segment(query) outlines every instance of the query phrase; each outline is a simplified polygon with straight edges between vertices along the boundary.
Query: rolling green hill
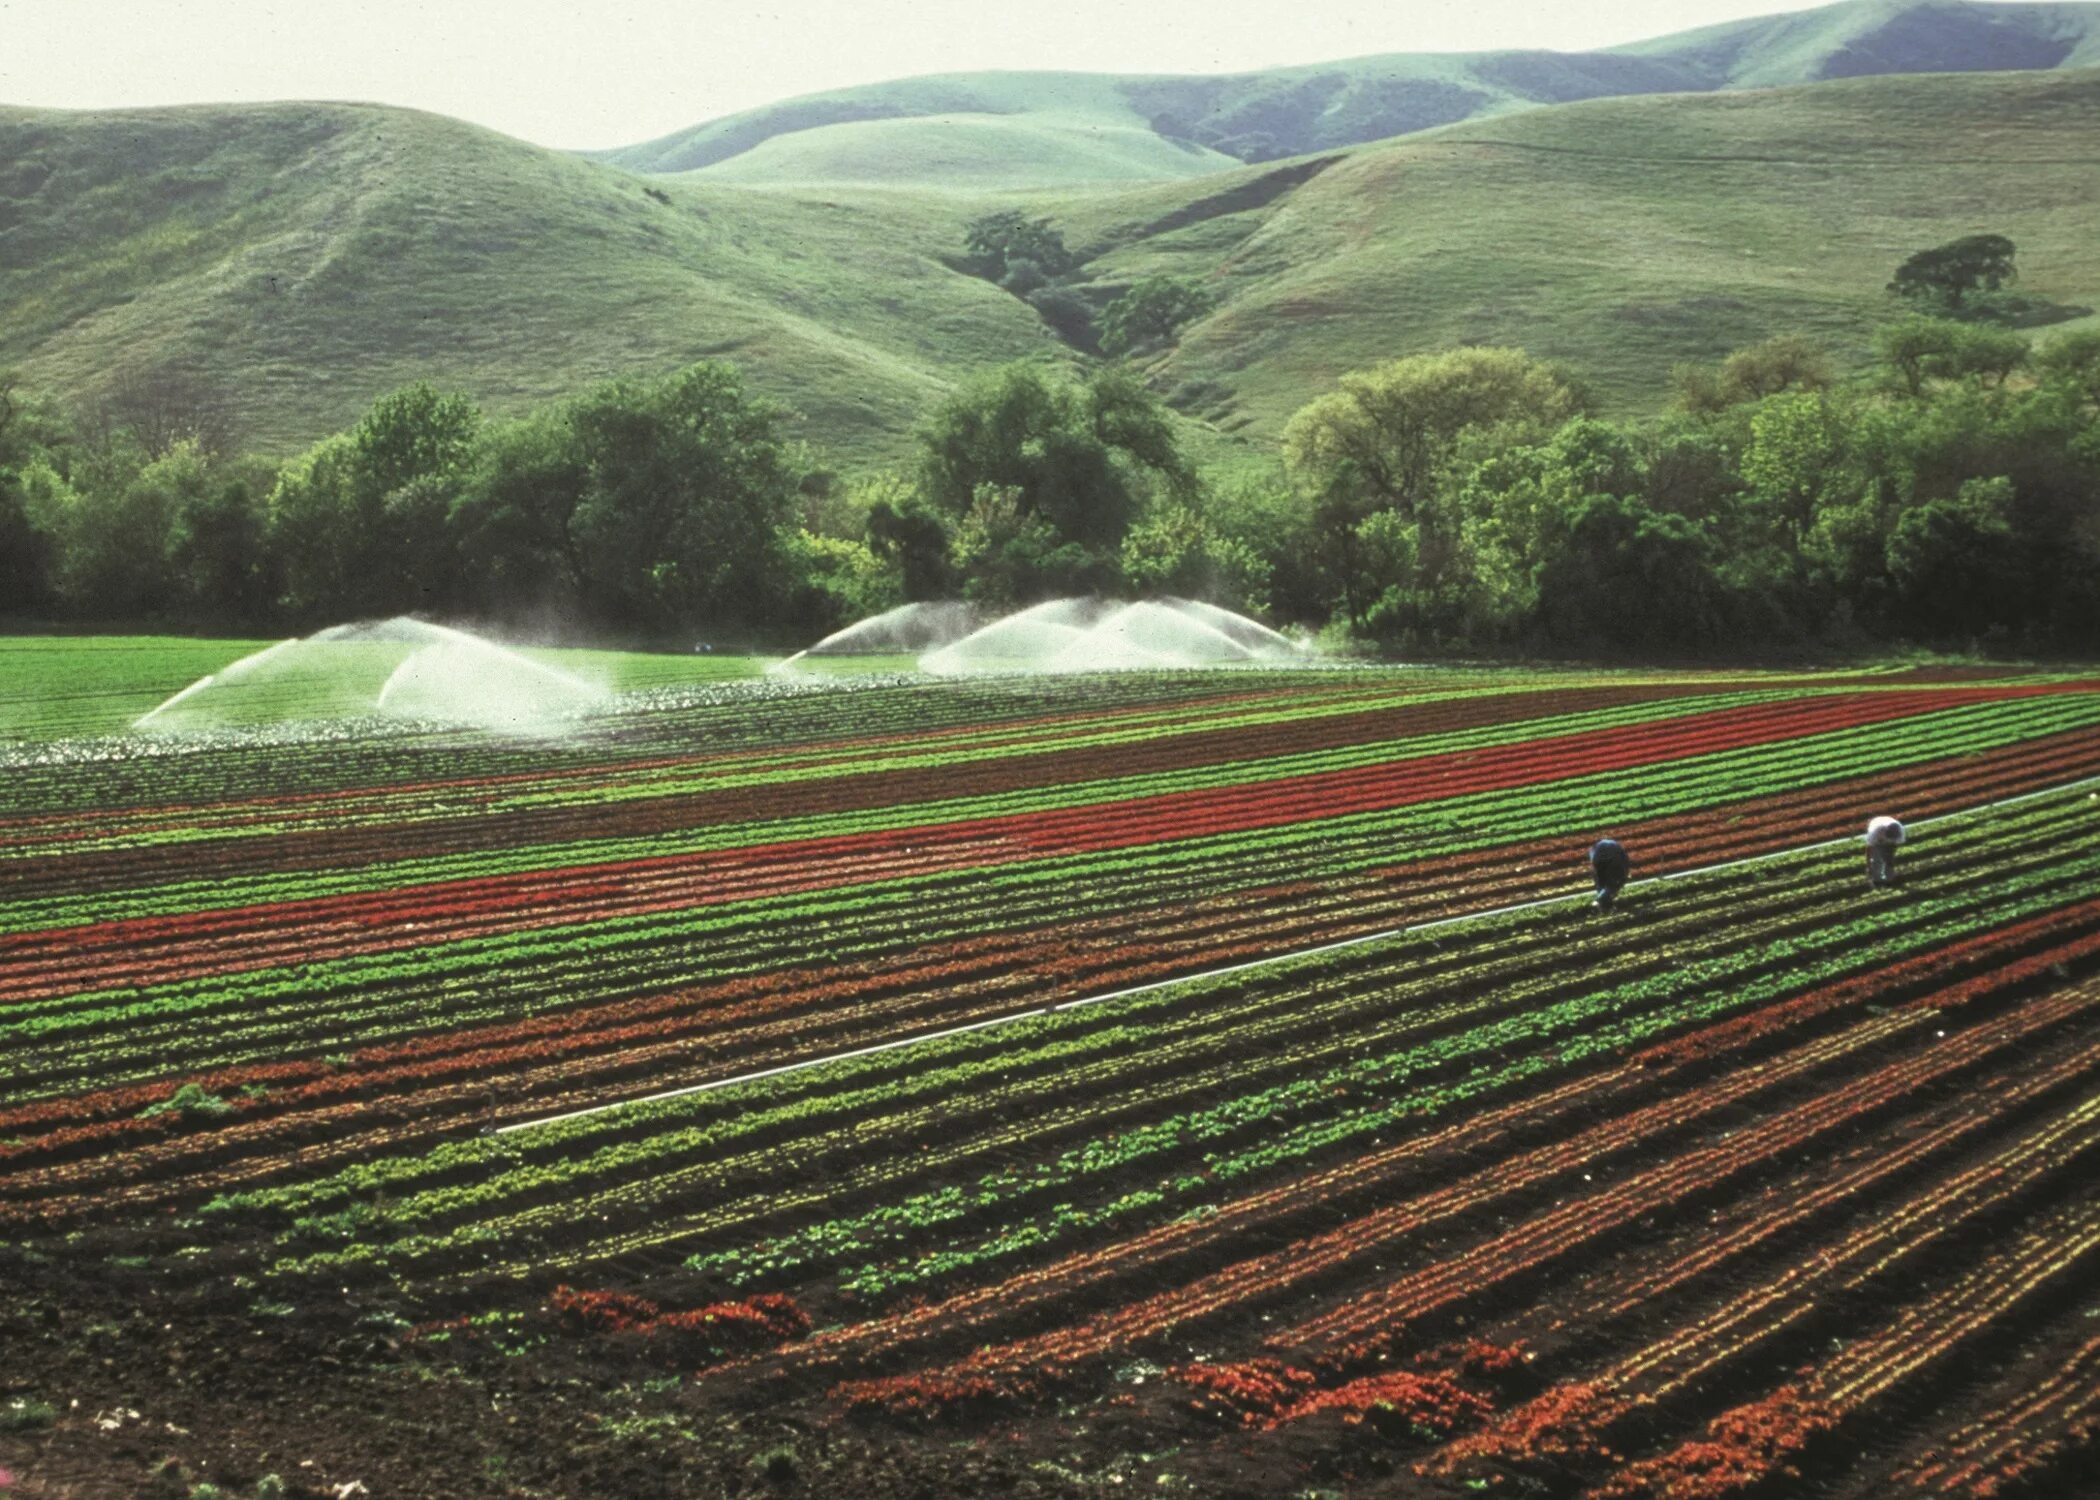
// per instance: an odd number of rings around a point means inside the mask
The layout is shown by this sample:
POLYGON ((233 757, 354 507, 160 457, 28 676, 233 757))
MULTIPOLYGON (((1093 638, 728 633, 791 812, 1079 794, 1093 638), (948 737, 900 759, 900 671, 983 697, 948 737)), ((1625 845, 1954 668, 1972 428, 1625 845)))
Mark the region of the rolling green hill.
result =
POLYGON ((349 422, 382 390, 426 378, 508 411, 613 374, 653 374, 708 355, 734 360, 755 386, 804 414, 795 430, 847 467, 897 459, 918 417, 963 375, 1017 357, 1076 360, 1023 302, 951 267, 968 218, 993 202, 1052 216, 1084 261, 1077 275, 1097 304, 1140 275, 1166 271, 1202 279, 1218 305, 1143 367, 1194 421, 1199 448, 1215 454, 1232 433, 1261 442, 1339 373, 1396 355, 1466 341, 1513 343, 1582 367, 1622 412, 1660 401, 1672 366, 1788 330, 1811 330, 1853 355, 1888 308, 1880 288, 1911 250, 1987 229, 2016 239, 2024 289, 2068 302, 2100 302, 2100 70, 1863 79, 1768 91, 1608 100, 1516 113, 1387 142, 1173 181, 981 197, 905 190, 749 188, 710 177, 645 178, 435 117, 374 107, 321 105, 93 113, 0 111, 0 363, 67 397, 90 398, 123 370, 195 370, 233 401, 248 445, 284 453, 349 422))
POLYGON ((1891 313, 1882 285, 1908 252, 1970 232, 2004 232, 2018 243, 2022 289, 2065 302, 2100 303, 2100 69, 2069 72, 1875 78, 1769 91, 1592 102, 1512 115, 1277 168, 1244 168, 1226 179, 1062 200, 1056 216, 1104 289, 1161 271, 1204 279, 1221 301, 1147 369, 1180 406, 1229 428, 1272 434, 1292 410, 1343 372, 1400 353, 1466 342, 1512 344, 1575 364, 1620 411, 1658 403, 1673 362, 1709 358, 1781 331, 1806 331, 1861 359, 1873 324, 1891 313))
POLYGON ((917 416, 964 369, 1059 348, 1025 305, 940 262, 960 242, 965 211, 953 198, 883 194, 875 205, 687 183, 654 183, 445 118, 374 106, 283 105, 78 113, 0 109, 0 363, 71 396, 90 398, 126 370, 188 369, 206 377, 231 402, 245 443, 283 453, 353 420, 377 393, 418 378, 469 391, 499 410, 572 393, 597 378, 662 371, 711 355, 736 361, 756 385, 807 415, 806 430, 862 458, 900 451, 917 416))
POLYGON ((1060 115, 1045 112, 1004 119, 975 113, 863 121, 774 136, 696 176, 704 181, 764 184, 875 184, 946 189, 1011 189, 1017 181, 1034 187, 1192 178, 1239 166, 1236 159, 1186 141, 1173 141, 1137 124, 1111 124, 1083 115, 1060 115))
POLYGON ((1351 145, 1534 107, 1616 96, 1767 87, 1865 75, 2068 68, 2100 64, 2100 4, 1981 4, 1960 0, 1849 0, 1817 9, 1718 26, 1594 53, 1511 51, 1468 54, 1397 54, 1215 77, 1005 73, 939 75, 806 96, 709 122, 652 142, 601 154, 601 159, 645 173, 703 172, 753 183, 917 182, 958 187, 1036 187, 1133 177, 1191 176, 1203 156, 1258 162, 1351 145), (1088 133, 1118 144, 1111 156, 1087 148, 1088 133), (966 123, 971 135, 966 149, 954 144, 966 123))

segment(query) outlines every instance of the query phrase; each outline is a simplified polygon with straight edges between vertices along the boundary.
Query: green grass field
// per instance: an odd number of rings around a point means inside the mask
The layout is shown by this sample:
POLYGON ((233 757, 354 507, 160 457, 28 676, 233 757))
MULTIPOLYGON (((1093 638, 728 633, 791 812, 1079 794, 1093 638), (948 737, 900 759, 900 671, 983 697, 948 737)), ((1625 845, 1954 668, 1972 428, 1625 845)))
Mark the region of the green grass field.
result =
MULTIPOLYGON (((122 733, 142 715, 192 683, 270 645, 271 641, 157 636, 0 636, 0 743, 122 733)), ((773 659, 731 654, 713 655, 532 648, 525 653, 618 693, 759 676, 773 659)), ((270 718, 328 717, 357 711, 405 653, 401 647, 359 643, 334 648, 361 660, 323 680, 313 674, 277 679, 252 696, 238 717, 254 722, 270 718)), ((860 667, 896 667, 893 659, 869 660, 860 667)))

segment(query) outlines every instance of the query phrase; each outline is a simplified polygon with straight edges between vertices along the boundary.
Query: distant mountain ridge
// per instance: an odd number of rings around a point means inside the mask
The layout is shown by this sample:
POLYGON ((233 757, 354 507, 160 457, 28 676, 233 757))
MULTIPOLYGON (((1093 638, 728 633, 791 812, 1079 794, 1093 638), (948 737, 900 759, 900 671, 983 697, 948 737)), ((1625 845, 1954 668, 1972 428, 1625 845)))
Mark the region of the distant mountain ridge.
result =
POLYGON ((1977 3, 1973 0, 1847 0, 1817 9, 1733 22, 1593 52, 1503 51, 1464 54, 1396 54, 1222 76, 1134 76, 1070 73, 994 73, 937 75, 809 95, 710 121, 651 142, 598 153, 595 158, 645 173, 711 172, 749 182, 894 181, 984 184, 988 146, 977 139, 959 165, 952 144, 959 125, 1029 127, 1012 145, 1005 186, 1032 187, 1071 181, 1184 177, 1238 162, 1257 162, 1349 146, 1538 106, 1643 94, 1723 91, 1886 74, 2040 70, 2100 65, 2100 3, 1977 3), (1083 131, 1086 141, 1116 143, 1115 158, 1067 150, 1083 131), (929 126, 916 134, 897 128, 905 120, 929 126))

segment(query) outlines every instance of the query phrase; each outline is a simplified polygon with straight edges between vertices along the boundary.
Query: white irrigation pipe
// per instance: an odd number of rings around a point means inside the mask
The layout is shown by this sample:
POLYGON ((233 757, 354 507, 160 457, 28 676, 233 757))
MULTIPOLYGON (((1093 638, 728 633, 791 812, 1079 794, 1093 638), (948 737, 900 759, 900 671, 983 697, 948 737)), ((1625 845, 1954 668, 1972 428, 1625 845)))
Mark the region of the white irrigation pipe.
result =
MULTIPOLYGON (((1168 988, 1223 977, 1441 929, 1590 898, 1579 891, 1388 929, 1167 978, 1100 994, 1030 1008, 971 1023, 797 1061, 688 1086, 496 1127, 490 1134, 502 1135, 583 1119, 618 1110, 721 1090, 832 1064, 1004 1026, 1052 1014, 1125 999, 1168 988)), ((1628 883, 1637 886, 1694 877, 1864 841, 1856 834, 1772 851, 1706 866, 1660 874, 1628 883)), ((1912 822, 1905 828, 1920 828, 2100 784, 2098 775, 1912 822)))

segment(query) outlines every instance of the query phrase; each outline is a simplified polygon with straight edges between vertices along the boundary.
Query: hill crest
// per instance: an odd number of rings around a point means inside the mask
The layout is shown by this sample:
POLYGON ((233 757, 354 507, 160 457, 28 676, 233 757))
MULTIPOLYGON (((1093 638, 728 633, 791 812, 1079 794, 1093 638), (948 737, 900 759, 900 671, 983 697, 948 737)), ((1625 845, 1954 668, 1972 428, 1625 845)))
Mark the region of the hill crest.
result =
MULTIPOLYGON (((1003 129, 1011 133, 1008 189, 1135 177, 1150 163, 1161 178, 1191 175, 1192 161, 1166 152, 1151 156, 1133 144, 1148 135, 1162 148, 1205 152, 1226 166, 1336 149, 1536 107, 1609 97, 1770 87, 1883 74, 2034 70, 2100 65, 2100 3, 1978 3, 1974 0, 1842 0, 1821 8, 1732 22, 1609 49, 1568 53, 1534 50, 1439 54, 1400 53, 1216 76, 1011 73, 933 75, 804 96, 700 124, 654 141, 599 153, 594 158, 645 173, 707 172, 754 183, 809 184, 893 180, 929 185, 941 182, 939 126, 929 125, 915 155, 906 122, 973 120, 981 135, 980 156, 1003 129), (1127 146, 1111 170, 1027 136, 1023 128, 1046 116, 1112 133, 1127 146), (864 141, 870 123, 883 122, 885 150, 871 154, 864 141)), ((980 165, 955 185, 984 186, 988 175, 980 165)))

